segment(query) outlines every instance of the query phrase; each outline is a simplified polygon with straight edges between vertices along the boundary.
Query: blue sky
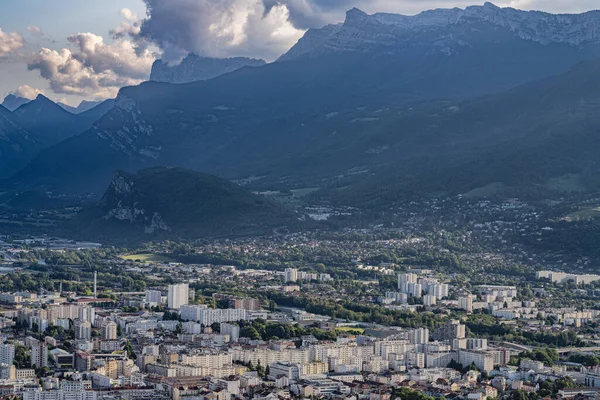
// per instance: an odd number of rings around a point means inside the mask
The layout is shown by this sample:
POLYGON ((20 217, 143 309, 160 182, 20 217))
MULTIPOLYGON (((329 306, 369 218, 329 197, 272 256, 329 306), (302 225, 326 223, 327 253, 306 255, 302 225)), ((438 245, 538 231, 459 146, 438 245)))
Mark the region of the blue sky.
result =
MULTIPOLYGON (((120 10, 124 8, 129 8, 141 17, 145 14, 145 6, 142 0, 0 0, 0 28, 5 32, 16 32, 22 34, 25 40, 24 52, 37 52, 42 46, 57 50, 69 45, 67 36, 81 32, 92 32, 103 36, 106 40, 111 41, 109 30, 117 26, 123 19, 120 10), (42 31, 44 36, 38 37, 28 32, 28 26, 38 26, 42 31)), ((35 88, 43 90, 45 94, 58 99, 64 98, 76 104, 84 97, 65 94, 55 94, 49 89, 47 81, 41 77, 39 71, 28 71, 26 61, 12 58, 7 60, 0 60, 0 100, 10 92, 25 84, 35 88)))
MULTIPOLYGON (((158 57, 175 62, 189 52, 215 57, 248 56, 272 61, 285 52, 310 28, 342 21, 347 10, 355 6, 369 13, 392 12, 411 15, 427 9, 461 7, 483 4, 484 0, 129 0, 0 0, 0 100, 10 92, 31 98, 41 92, 53 99, 77 105, 83 99, 102 99, 115 96, 121 87, 140 83, 148 78, 152 62, 158 57)), ((600 7, 600 0, 500 0, 495 2, 498 6, 558 13, 578 13, 600 7)))
POLYGON ((26 32, 28 26, 39 26, 48 37, 64 42, 68 35, 79 32, 90 32, 107 34, 108 30, 117 25, 122 19, 119 13, 122 8, 128 8, 142 15, 146 12, 142 0, 19 0, 15 1, 9 0, 2 0, 0 4, 0 26, 5 31, 26 32))

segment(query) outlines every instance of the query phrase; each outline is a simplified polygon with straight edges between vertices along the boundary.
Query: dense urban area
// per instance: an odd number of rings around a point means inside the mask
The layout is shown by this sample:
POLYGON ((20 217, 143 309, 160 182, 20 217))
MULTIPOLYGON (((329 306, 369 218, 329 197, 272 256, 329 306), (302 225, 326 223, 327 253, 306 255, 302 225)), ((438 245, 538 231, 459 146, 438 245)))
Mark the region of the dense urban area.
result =
POLYGON ((410 201, 369 217, 361 210, 322 205, 309 207, 311 218, 330 221, 330 228, 249 238, 151 242, 129 249, 43 236, 8 235, 1 238, 2 273, 0 280, 3 343, 0 349, 0 393, 28 399, 279 399, 303 397, 376 400, 449 398, 488 399, 533 399, 557 397, 595 396, 600 387, 600 339, 598 335, 600 275, 591 274, 595 261, 593 253, 582 257, 575 251, 548 251, 545 241, 562 226, 557 216, 572 211, 561 206, 546 207, 513 200, 496 201, 458 197, 410 201), (352 217, 362 226, 351 228, 345 223, 352 217), (383 222, 361 224, 360 219, 383 222))

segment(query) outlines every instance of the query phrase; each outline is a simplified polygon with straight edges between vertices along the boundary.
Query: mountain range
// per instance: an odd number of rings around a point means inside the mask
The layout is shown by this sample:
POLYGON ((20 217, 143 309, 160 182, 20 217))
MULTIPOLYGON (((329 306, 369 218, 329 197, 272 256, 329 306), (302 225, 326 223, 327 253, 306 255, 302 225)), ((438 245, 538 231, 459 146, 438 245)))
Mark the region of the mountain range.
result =
POLYGON ((391 53, 401 53, 425 40, 430 40, 430 52, 451 55, 466 51, 476 46, 479 40, 487 41, 494 32, 507 43, 507 33, 515 38, 543 45, 587 46, 598 43, 600 32, 600 11, 592 11, 581 14, 553 14, 535 11, 525 11, 508 8, 500 8, 489 2, 481 6, 471 6, 464 9, 438 9, 426 11, 414 16, 380 13, 369 15, 356 8, 349 11, 343 24, 328 25, 320 29, 312 29, 288 52, 278 59, 284 61, 305 55, 313 57, 332 52, 369 52, 386 50, 391 53))
POLYGON ((178 166, 235 180, 251 179, 256 187, 325 187, 335 196, 391 198, 407 191, 461 193, 498 181, 514 187, 551 187, 548 181, 574 175, 582 187, 593 188, 600 159, 591 150, 596 143, 598 88, 600 49, 600 12, 559 15, 499 8, 489 3, 464 9, 434 10, 410 17, 388 14, 368 15, 356 9, 348 11, 345 23, 308 31, 298 44, 276 62, 253 68, 242 68, 211 79, 176 85, 159 81, 121 89, 114 106, 88 130, 44 149, 27 167, 3 183, 8 187, 99 193, 109 184, 116 169, 132 171, 162 165, 178 166))
MULTIPOLYGON (((43 149, 58 143, 68 138, 79 134, 89 129, 95 121, 102 117, 113 106, 114 100, 106 100, 87 111, 77 115, 70 113, 43 95, 39 95, 33 102, 28 100, 11 112, 2 106, 0 108, 2 139, 0 143, 0 177, 8 177, 21 169, 43 149)), ((17 105, 8 95, 8 104, 17 105)))
POLYGON ((0 105, 0 177, 8 177, 26 165, 27 161, 35 154, 40 145, 38 139, 26 131, 20 126, 18 118, 8 110, 0 105))
MULTIPOLYGON (((81 101, 78 106, 71 106, 67 104, 60 102, 55 103, 65 110, 73 114, 80 114, 95 108, 99 105, 103 103, 107 104, 111 104, 114 100, 110 98, 109 100, 99 101, 81 101)), ((31 102, 32 100, 25 98, 16 96, 13 94, 8 94, 4 99, 1 105, 5 108, 12 112, 24 105, 31 102)))

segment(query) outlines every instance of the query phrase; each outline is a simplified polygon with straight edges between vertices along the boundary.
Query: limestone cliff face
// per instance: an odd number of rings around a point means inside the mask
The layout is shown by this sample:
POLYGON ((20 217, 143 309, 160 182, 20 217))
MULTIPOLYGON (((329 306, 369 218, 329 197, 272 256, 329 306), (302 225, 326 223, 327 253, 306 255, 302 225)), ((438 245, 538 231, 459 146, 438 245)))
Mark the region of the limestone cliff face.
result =
MULTIPOLYGON (((531 11, 523 11, 510 8, 500 8, 489 2, 482 6, 472 6, 465 9, 439 9, 426 11, 414 16, 409 16, 381 13, 369 15, 355 8, 348 12, 344 24, 330 25, 320 29, 311 29, 305 35, 290 51, 281 57, 280 61, 289 60, 303 55, 320 54, 327 52, 349 52, 372 51, 376 48, 383 52, 389 53, 400 52, 408 46, 418 45, 421 40, 429 43, 450 56, 449 46, 471 46, 472 44, 465 32, 479 33, 472 38, 480 42, 487 33, 482 27, 502 29, 512 33, 515 38, 539 43, 543 45, 554 44, 564 44, 574 47, 600 43, 600 11, 593 11, 582 14, 553 14, 531 11), (441 41, 445 46, 440 46, 441 41)), ((497 37, 490 37, 491 40, 498 41, 497 37)))
POLYGON ((221 59, 216 58, 202 57, 190 53, 179 65, 170 65, 161 60, 156 60, 152 67, 150 79, 152 81, 174 83, 179 84, 212 79, 219 76, 248 66, 255 67, 261 66, 267 64, 264 60, 241 57, 221 59))
POLYGON ((122 171, 117 171, 114 176, 108 189, 100 202, 101 208, 103 211, 102 219, 108 221, 113 220, 142 225, 145 233, 149 234, 158 231, 170 231, 171 229, 164 221, 160 213, 153 210, 146 210, 147 204, 143 204, 144 194, 139 192, 135 182, 135 177, 122 171))

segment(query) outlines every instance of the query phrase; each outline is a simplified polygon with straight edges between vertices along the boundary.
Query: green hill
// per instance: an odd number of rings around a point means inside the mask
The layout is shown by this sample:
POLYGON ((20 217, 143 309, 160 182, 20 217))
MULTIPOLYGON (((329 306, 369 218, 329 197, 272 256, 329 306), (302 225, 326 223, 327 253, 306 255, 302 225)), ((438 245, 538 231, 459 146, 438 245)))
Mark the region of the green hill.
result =
POLYGON ((156 167, 139 171, 134 174, 121 171, 116 172, 108 189, 100 201, 94 206, 84 211, 70 222, 67 228, 75 231, 82 238, 111 243, 164 239, 194 239, 206 237, 235 236, 266 233, 271 233, 273 229, 293 225, 299 223, 295 213, 267 199, 249 192, 231 182, 209 175, 180 168, 156 167))

